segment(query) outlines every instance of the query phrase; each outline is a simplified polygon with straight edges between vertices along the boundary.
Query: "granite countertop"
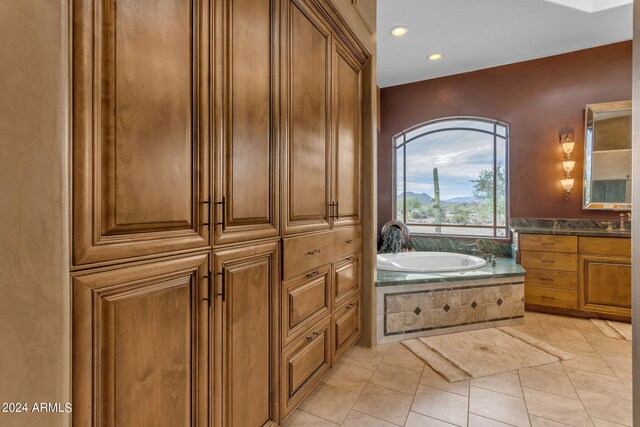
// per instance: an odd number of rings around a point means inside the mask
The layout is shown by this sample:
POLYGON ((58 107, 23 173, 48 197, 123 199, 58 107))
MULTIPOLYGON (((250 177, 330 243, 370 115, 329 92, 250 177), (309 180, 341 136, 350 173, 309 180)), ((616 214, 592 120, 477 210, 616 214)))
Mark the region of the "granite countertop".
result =
POLYGON ((471 270, 450 272, 421 273, 377 270, 377 278, 376 287, 424 283, 469 280, 475 280, 495 278, 499 277, 522 276, 525 274, 525 270, 511 258, 496 258, 496 266, 492 267, 490 263, 481 268, 471 270))
POLYGON ((564 219, 542 218, 512 218, 511 223, 511 228, 514 232, 522 234, 539 234, 562 235, 587 236, 600 237, 615 237, 628 238, 632 235, 629 229, 629 221, 625 221, 626 230, 619 230, 619 221, 611 221, 580 219, 564 219), (614 229, 608 230, 609 222, 614 229))
POLYGON ((590 228, 580 229, 559 229, 540 227, 516 226, 512 226, 512 231, 521 234, 538 234, 561 235, 586 236, 597 237, 615 237, 628 238, 632 236, 630 230, 611 230, 590 228))

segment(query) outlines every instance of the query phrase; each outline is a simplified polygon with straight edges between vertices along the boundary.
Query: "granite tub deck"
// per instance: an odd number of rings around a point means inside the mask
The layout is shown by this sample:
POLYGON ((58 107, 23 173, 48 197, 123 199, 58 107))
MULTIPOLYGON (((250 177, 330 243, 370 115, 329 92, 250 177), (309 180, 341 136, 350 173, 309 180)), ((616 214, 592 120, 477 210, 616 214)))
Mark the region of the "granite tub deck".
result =
POLYGON ((407 339, 500 326, 512 326, 524 324, 524 280, 525 270, 511 258, 497 258, 495 268, 490 265, 477 269, 457 272, 421 273, 394 272, 377 270, 378 278, 376 283, 377 301, 378 344, 401 341, 407 339))

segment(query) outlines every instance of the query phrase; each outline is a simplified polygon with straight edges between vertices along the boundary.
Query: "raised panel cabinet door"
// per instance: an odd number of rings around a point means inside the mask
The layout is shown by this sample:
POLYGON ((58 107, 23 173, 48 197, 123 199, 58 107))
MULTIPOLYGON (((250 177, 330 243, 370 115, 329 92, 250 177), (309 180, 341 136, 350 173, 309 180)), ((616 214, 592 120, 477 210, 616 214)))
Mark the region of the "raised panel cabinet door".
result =
POLYGON ((218 425, 226 427, 252 427, 278 425, 278 379, 279 329, 278 325, 279 289, 279 241, 241 248, 230 249, 214 253, 215 272, 219 297, 215 302, 221 309, 216 311, 222 316, 216 323, 221 327, 221 340, 215 352, 221 354, 222 378, 221 388, 217 393, 222 399, 221 421, 218 425))
POLYGON ((277 133, 276 118, 278 101, 277 80, 278 53, 277 40, 277 4, 272 4, 272 0, 224 0, 216 2, 216 34, 214 38, 216 44, 215 79, 216 83, 215 98, 215 159, 216 169, 214 190, 215 214, 214 240, 216 245, 275 236, 279 234, 278 174, 279 139, 277 133))
POLYGON ((297 0, 284 0, 282 11, 283 68, 282 85, 283 158, 283 206, 282 213, 284 234, 292 234, 330 228, 329 215, 331 168, 331 33, 318 14, 310 7, 297 0))
POLYGON ((631 315, 631 259, 627 257, 614 256, 580 255, 579 309, 624 317, 629 320, 631 315))
POLYGON ((360 223, 361 199, 361 95, 362 76, 360 64, 336 40, 333 61, 333 106, 332 119, 334 174, 333 179, 333 210, 332 214, 334 227, 351 225, 360 223))
POLYGON ((208 230, 204 224, 207 217, 209 148, 208 91, 209 58, 208 33, 209 0, 106 1, 92 0, 73 0, 73 265, 83 267, 209 246, 208 230))
POLYGON ((208 385, 210 380, 209 359, 209 309, 206 277, 209 269, 209 254, 199 254, 111 270, 87 273, 73 277, 73 425, 82 426, 202 426, 209 425, 209 396, 208 385))

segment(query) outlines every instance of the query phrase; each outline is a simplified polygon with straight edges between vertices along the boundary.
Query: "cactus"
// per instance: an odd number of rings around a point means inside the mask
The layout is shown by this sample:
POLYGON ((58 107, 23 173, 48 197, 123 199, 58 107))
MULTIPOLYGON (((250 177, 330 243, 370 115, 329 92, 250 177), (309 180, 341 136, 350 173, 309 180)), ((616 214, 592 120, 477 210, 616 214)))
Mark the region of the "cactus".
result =
MULTIPOLYGON (((433 207, 435 214, 435 220, 436 224, 442 224, 443 213, 442 210, 440 196, 439 180, 437 167, 433 169, 433 173, 434 193, 433 207)), ((435 233, 441 233, 441 227, 437 226, 435 229, 435 233)))

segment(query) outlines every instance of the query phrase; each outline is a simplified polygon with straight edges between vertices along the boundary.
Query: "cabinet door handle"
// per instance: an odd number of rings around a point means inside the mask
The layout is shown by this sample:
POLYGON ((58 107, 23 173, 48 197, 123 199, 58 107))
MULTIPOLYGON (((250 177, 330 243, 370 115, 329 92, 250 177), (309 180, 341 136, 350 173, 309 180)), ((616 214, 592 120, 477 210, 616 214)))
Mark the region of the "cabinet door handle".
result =
POLYGON ((320 273, 317 271, 316 271, 306 274, 307 279, 308 278, 312 278, 318 275, 320 273))
POLYGON ((355 240, 354 239, 350 239, 346 241, 347 244, 351 244, 355 243, 355 240))
POLYGON ((211 196, 209 196, 209 198, 201 203, 205 205, 207 205, 207 218, 206 222, 202 223, 202 226, 207 226, 205 227, 210 228, 211 220, 211 196))
POLYGON ((221 205, 221 222, 216 223, 216 225, 221 225, 223 231, 225 230, 226 226, 226 200, 224 196, 223 196, 221 202, 217 202, 214 204, 219 205, 221 205))
POLYGON ((315 332, 314 331, 311 335, 306 337, 307 342, 311 342, 312 341, 319 336, 319 333, 315 332))
POLYGON ((225 275, 225 271, 224 269, 220 272, 216 274, 220 276, 221 276, 221 292, 216 295, 222 297, 222 301, 224 302, 226 298, 226 284, 225 275))
POLYGON ((322 252, 323 251, 319 249, 315 249, 306 253, 309 255, 314 255, 318 254, 322 252))
POLYGON ((354 256, 350 256, 344 259, 347 261, 351 261, 355 260, 356 257, 354 256))
POLYGON ((346 308, 348 310, 356 306, 358 304, 354 303, 349 304, 346 308))

